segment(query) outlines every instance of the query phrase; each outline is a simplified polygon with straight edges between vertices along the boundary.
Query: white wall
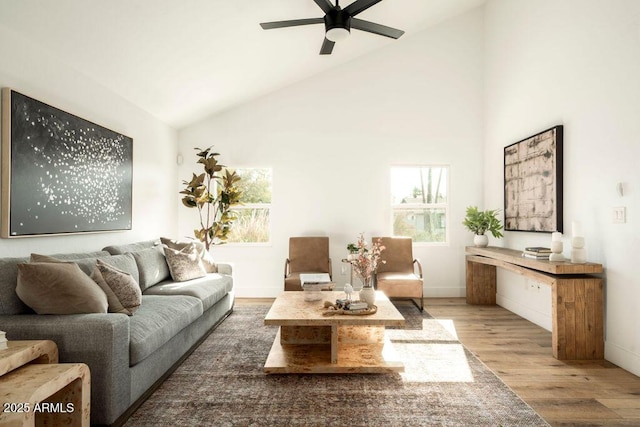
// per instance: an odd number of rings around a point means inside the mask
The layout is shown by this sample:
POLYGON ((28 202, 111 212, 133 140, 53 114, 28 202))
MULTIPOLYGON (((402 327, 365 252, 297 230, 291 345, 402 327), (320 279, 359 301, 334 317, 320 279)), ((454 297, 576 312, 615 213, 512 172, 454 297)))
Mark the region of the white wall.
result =
POLYGON ((49 253, 92 250, 98 250, 109 244, 124 243, 157 237, 161 234, 175 234, 177 213, 173 192, 177 176, 175 160, 177 152, 177 132, 128 102, 52 57, 39 47, 19 38, 11 31, 0 25, 0 87, 7 87, 133 138, 133 222, 131 231, 121 232, 10 239, 0 239, 0 256, 25 256, 32 252, 49 253))
MULTIPOLYGON (((449 163, 451 170, 451 202, 450 246, 444 247, 416 247, 413 254, 422 261, 426 276, 425 294, 436 296, 464 296, 464 248, 473 238, 461 225, 466 205, 480 204, 482 196, 482 10, 476 10, 421 33, 406 36, 384 49, 182 130, 179 135, 179 146, 186 162, 179 169, 180 180, 189 178, 195 170, 193 148, 214 145, 223 163, 233 166, 272 167, 273 174, 272 243, 265 247, 246 247, 220 246, 213 249, 215 258, 234 261, 238 296, 275 296, 282 290, 284 261, 287 256, 289 236, 326 235, 330 237, 334 279, 341 285, 349 279, 341 273, 341 258, 345 257, 347 243, 356 240, 358 233, 365 232, 367 237, 391 234, 389 183, 389 166, 397 164, 449 163)), ((182 207, 179 211, 179 235, 191 235, 195 222, 195 212, 182 207)))
MULTIPOLYGON (((640 170, 637 165, 640 154, 640 37, 640 2, 632 0, 535 0, 489 0, 485 10, 485 78, 485 206, 503 206, 503 147, 554 125, 564 124, 564 201, 565 255, 570 256, 569 240, 572 221, 581 221, 585 232, 588 260, 604 264, 606 273, 606 359, 640 375, 640 312, 637 308, 640 297, 639 279, 635 273, 640 237, 638 222, 640 170), (611 209, 615 206, 626 206, 627 224, 613 224, 611 209), (621 198, 615 189, 618 182, 624 182, 625 194, 621 198)), ((550 298, 543 298, 518 276, 504 272, 499 278, 499 300, 501 304, 550 328, 550 298)), ((549 234, 508 232, 501 243, 510 248, 549 244, 549 234)))

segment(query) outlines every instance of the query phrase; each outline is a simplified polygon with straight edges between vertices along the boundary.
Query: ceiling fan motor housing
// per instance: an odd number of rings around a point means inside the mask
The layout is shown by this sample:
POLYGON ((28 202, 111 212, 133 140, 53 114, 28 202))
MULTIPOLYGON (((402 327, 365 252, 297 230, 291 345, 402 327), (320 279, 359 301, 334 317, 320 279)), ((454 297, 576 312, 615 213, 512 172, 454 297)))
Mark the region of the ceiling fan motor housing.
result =
POLYGON ((332 29, 338 28, 345 29, 350 32, 351 24, 351 16, 346 12, 338 8, 334 8, 329 11, 324 17, 325 27, 325 31, 327 32, 332 29))

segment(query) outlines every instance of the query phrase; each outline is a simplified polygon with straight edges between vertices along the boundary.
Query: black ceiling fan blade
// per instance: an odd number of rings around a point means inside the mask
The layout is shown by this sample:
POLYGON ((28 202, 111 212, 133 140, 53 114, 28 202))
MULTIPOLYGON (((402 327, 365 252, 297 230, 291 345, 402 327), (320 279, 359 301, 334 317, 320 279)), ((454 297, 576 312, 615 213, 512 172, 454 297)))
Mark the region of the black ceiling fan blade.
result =
POLYGON ((283 21, 276 21, 272 22, 260 23, 261 27, 266 30, 269 29, 273 29, 289 27, 324 23, 324 18, 310 18, 308 19, 289 20, 283 21))
POLYGON ((332 53, 333 48, 335 44, 335 42, 331 41, 326 38, 325 38, 322 45, 320 52, 320 55, 328 55, 332 53))
POLYGON ((404 34, 404 31, 400 30, 390 27, 368 21, 363 20, 355 18, 352 18, 351 23, 351 28, 372 33, 379 35, 385 36, 390 38, 397 39, 404 34))
POLYGON ((343 9, 345 11, 352 17, 358 14, 372 6, 378 3, 383 0, 357 0, 349 5, 343 9))
POLYGON ((317 5, 323 10, 325 14, 329 13, 330 10, 334 8, 333 4, 328 0, 314 0, 317 5))

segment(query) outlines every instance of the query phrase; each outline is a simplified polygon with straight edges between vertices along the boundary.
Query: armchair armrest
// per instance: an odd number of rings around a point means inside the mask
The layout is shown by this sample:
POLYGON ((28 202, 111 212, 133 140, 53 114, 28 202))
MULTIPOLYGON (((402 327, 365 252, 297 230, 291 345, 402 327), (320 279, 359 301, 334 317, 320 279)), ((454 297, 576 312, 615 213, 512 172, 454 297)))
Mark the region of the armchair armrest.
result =
POLYGON ((423 278, 423 273, 421 264, 419 260, 417 259, 413 259, 414 269, 416 264, 418 266, 419 276, 421 278, 423 278))
POLYGON ((287 258, 286 257, 284 271, 284 276, 285 278, 289 276, 290 272, 290 260, 287 258))
POLYGON ((328 260, 328 273, 330 277, 330 280, 334 280, 332 278, 332 261, 330 257, 328 260))

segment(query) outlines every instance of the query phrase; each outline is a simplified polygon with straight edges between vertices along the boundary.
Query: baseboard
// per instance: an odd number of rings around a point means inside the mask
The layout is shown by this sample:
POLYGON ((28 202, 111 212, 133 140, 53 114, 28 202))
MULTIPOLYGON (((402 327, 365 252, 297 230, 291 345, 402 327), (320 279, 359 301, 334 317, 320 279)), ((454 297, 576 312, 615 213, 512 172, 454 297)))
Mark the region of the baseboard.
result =
POLYGON ((618 345, 608 341, 605 341, 605 359, 630 372, 637 376, 640 376, 640 355, 618 345))
POLYGON ((534 310, 514 300, 505 297, 497 293, 496 298, 496 304, 516 314, 549 331, 552 331, 552 319, 548 314, 534 310))

